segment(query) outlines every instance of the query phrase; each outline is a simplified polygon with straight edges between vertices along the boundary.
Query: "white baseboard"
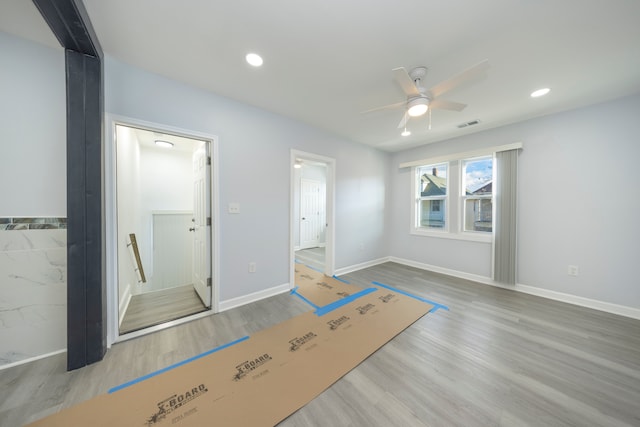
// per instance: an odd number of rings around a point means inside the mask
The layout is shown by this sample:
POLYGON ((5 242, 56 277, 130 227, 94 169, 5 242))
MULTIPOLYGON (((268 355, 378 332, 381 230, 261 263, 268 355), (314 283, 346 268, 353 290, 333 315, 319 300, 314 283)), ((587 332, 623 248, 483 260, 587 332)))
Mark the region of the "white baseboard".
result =
POLYGON ((549 299, 589 308, 610 313, 640 320, 640 309, 601 301, 545 289, 528 285, 518 284, 511 286, 499 283, 488 277, 467 273, 413 261, 394 257, 389 257, 389 261, 429 271, 469 280, 483 284, 508 289, 549 299))
POLYGON ((291 287, 289 283, 288 283, 246 295, 219 302, 218 306, 219 312, 221 312, 248 304, 254 302, 273 296, 290 291, 291 287))
POLYGON ((515 284, 515 290, 525 293, 572 304, 610 313, 636 319, 640 320, 640 309, 601 301, 573 295, 521 284, 515 284))
POLYGON ((386 262, 391 261, 390 257, 385 257, 378 259, 357 264, 335 270, 335 275, 338 276, 346 274, 366 268, 381 264, 386 262))
POLYGON ((494 283, 491 278, 479 275, 468 273, 428 264, 395 257, 389 257, 389 261, 420 269, 451 276, 485 284, 494 285, 511 289, 514 287, 508 287, 494 283))
POLYGON ((0 370, 6 369, 17 366, 35 361, 41 359, 59 354, 64 353, 68 350, 62 349, 56 351, 32 357, 14 362, 2 365, 0 365, 0 370))
POLYGON ((120 326, 122 322, 127 309, 132 297, 130 284, 127 284, 127 286, 119 303, 119 320, 118 325, 120 326))

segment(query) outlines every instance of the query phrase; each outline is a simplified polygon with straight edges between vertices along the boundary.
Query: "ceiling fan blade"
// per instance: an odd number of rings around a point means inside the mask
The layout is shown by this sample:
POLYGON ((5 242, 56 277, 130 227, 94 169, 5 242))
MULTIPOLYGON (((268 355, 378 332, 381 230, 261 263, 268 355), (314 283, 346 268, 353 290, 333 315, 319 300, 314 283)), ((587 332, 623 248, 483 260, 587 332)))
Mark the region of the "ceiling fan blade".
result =
POLYGON ((405 112, 397 128, 404 128, 406 125, 409 119, 409 116, 407 112, 405 112))
POLYGON ((417 96, 421 94, 414 82, 411 78, 403 66, 392 70, 396 81, 401 87, 407 96, 417 96))
POLYGON ((378 111, 393 109, 403 106, 403 107, 406 106, 406 101, 402 101, 400 102, 384 106, 362 111, 361 114, 365 114, 378 111))
POLYGON ((451 90, 459 86, 473 81, 482 77, 484 72, 489 68, 489 63, 487 59, 458 74, 446 80, 439 83, 431 88, 429 91, 433 99, 434 99, 451 90))
POLYGON ((429 106, 433 109, 438 109, 456 111, 460 112, 468 105, 461 103, 439 99, 435 99, 434 101, 430 102, 429 106))

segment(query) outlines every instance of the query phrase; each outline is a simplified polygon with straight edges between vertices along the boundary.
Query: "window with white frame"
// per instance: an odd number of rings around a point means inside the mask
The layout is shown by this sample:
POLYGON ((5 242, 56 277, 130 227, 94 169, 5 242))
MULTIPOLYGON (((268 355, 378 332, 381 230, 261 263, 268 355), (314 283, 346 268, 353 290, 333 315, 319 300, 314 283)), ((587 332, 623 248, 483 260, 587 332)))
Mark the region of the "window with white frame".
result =
MULTIPOLYGON (((515 221, 512 217, 514 210, 515 190, 517 150, 523 149, 521 142, 460 153, 401 163, 400 168, 412 167, 412 202, 410 234, 490 243, 499 238, 500 230, 508 226, 511 230, 515 221), (510 208, 507 219, 502 211, 504 205, 510 208), (501 194, 502 205, 498 207, 498 199, 493 197, 497 194, 501 194), (510 162, 504 161, 508 166, 503 166, 501 162, 507 158, 510 162)), ((510 250, 507 244, 506 254, 510 250)), ((509 231, 509 236, 516 232, 509 231)))
POLYGON ((446 230, 447 226, 447 207, 448 203, 447 186, 448 182, 447 179, 448 163, 441 163, 439 164, 427 165, 416 168, 417 189, 416 206, 416 227, 420 229, 433 230, 446 230))
POLYGON ((462 219, 462 230, 466 232, 482 232, 489 233, 493 231, 493 156, 486 156, 480 158, 466 159, 461 162, 461 191, 462 219))

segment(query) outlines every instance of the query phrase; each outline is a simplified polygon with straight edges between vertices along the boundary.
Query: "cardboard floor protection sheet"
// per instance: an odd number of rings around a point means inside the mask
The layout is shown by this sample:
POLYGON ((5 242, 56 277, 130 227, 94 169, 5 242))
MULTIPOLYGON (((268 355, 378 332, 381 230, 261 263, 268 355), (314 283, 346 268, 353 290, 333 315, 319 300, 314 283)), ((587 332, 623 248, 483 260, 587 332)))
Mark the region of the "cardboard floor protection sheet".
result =
POLYGON ((295 263, 295 286, 294 293, 301 297, 311 305, 316 308, 325 306, 343 298, 357 294, 364 290, 360 287, 349 284, 338 279, 327 276, 320 272, 300 263, 295 263))
POLYGON ((100 396, 31 424, 31 426, 205 426, 273 426, 303 406, 418 319, 433 309, 434 305, 384 287, 360 288, 323 275, 300 265, 296 265, 297 287, 294 291, 307 300, 315 309, 233 343, 218 351, 214 351, 156 375, 152 374, 100 396))

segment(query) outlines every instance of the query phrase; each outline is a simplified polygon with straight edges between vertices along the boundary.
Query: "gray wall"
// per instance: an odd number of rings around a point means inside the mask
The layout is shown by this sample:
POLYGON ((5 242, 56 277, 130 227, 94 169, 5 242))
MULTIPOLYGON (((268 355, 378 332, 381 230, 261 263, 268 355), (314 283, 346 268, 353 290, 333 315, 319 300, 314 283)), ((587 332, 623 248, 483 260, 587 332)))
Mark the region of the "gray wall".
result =
POLYGON ((0 32, 0 366, 62 351, 66 348, 66 193, 66 127, 64 57, 64 50, 50 48, 0 32))
POLYGON ((0 216, 41 216, 66 217, 66 105, 64 63, 64 50, 47 47, 0 32, 0 148, 0 175, 2 184, 0 188, 0 216))
POLYGON ((293 120, 143 71, 107 57, 105 63, 105 109, 108 113, 219 136, 220 238, 220 301, 227 300, 289 283, 289 235, 290 149, 294 149, 336 158, 336 269, 382 257, 387 254, 384 223, 385 189, 388 156, 384 153, 313 128, 293 120), (237 215, 227 214, 227 205, 233 202, 240 203, 241 212, 237 215), (257 273, 248 273, 248 262, 257 262, 257 273))
POLYGON ((640 105, 640 94, 614 101, 531 120, 398 153, 392 156, 389 216, 390 255, 403 259, 467 274, 489 277, 491 273, 491 244, 486 244, 409 235, 410 202, 410 169, 399 169, 398 165, 403 162, 521 141, 525 145, 519 157, 518 208, 518 270, 517 283, 552 291, 640 309, 640 283, 635 269, 640 251, 640 203, 636 170, 640 157, 640 143, 636 126, 640 105), (578 277, 567 276, 568 265, 576 265, 580 268, 578 277))

